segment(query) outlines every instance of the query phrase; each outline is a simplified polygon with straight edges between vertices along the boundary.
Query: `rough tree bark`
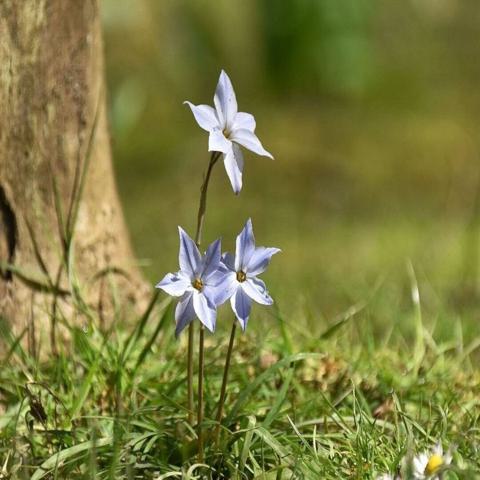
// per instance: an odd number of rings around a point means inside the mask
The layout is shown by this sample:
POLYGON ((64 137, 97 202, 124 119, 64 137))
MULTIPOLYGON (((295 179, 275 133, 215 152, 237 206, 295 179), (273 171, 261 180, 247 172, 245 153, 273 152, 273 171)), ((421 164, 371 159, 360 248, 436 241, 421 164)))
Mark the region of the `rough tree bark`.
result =
POLYGON ((132 254, 113 175, 106 112, 101 33, 98 0, 0 0, 0 313, 20 330, 33 315, 37 327, 52 315, 52 309, 62 311, 72 300, 72 278, 78 278, 88 305, 103 306, 104 313, 109 290, 107 285, 113 277, 119 284, 120 298, 134 301, 145 294, 145 287, 138 271, 132 261, 132 254), (70 270, 66 261, 72 262, 74 257, 74 268, 70 270))

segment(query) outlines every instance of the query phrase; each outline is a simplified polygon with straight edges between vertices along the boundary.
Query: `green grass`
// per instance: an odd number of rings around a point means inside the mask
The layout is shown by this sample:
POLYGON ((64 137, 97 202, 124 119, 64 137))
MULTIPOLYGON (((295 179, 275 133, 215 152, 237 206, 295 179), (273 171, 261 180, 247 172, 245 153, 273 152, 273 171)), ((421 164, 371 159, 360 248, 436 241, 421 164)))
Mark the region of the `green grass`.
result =
MULTIPOLYGON (((231 317, 224 308, 216 334, 206 337, 206 465, 196 464, 196 431, 186 423, 186 334, 176 341, 173 334, 173 303, 155 296, 145 314, 128 326, 117 325, 107 332, 101 332, 92 325, 86 329, 70 328, 71 344, 64 345, 56 359, 42 352, 34 359, 2 322, 2 337, 7 348, 0 369, 0 400, 6 411, 0 415, 0 472, 4 478, 33 479, 61 478, 76 479, 192 478, 261 479, 374 478, 378 472, 396 472, 404 457, 438 442, 455 447, 454 461, 445 478, 480 479, 480 374, 476 366, 479 338, 464 339, 461 320, 449 318, 450 340, 437 341, 428 319, 422 318, 421 304, 410 303, 410 309, 399 316, 385 333, 379 334, 371 323, 376 304, 368 300, 327 323, 303 329, 305 318, 283 318, 278 310, 256 308, 247 333, 238 335, 235 346, 220 445, 215 447, 212 437, 231 317)), ((416 282, 412 269, 410 283, 415 290, 416 282)))
MULTIPOLYGON (((259 137, 276 158, 274 163, 247 153, 242 198, 233 195, 222 166, 213 173, 204 243, 222 235, 224 249, 230 249, 246 218, 253 217, 258 243, 283 248, 264 277, 277 304, 271 309, 255 306, 247 334, 237 334, 220 447, 206 440, 206 467, 197 465, 196 430, 186 423, 186 335, 175 341, 172 309, 163 295, 155 299, 153 310, 138 318, 119 309, 119 319, 111 331, 99 332, 97 315, 78 300, 71 315, 60 322, 70 333, 71 343, 61 346, 58 358, 48 356, 48 330, 39 328, 45 342, 35 356, 25 348, 26 334, 14 336, 0 318, 0 479, 136 479, 140 478, 313 479, 374 478, 377 473, 395 472, 405 457, 441 442, 456 449, 448 478, 480 479, 480 334, 478 330, 479 280, 478 120, 480 102, 476 56, 477 19, 467 2, 387 2, 372 9, 372 27, 365 30, 372 49, 372 83, 359 95, 344 95, 313 82, 314 92, 303 89, 312 80, 311 61, 303 73, 291 62, 294 76, 272 74, 260 8, 252 1, 235 15, 225 16, 226 2, 145 2, 135 11, 126 1, 104 0, 106 61, 114 153, 120 192, 136 252, 150 262, 143 270, 152 283, 176 267, 178 224, 193 234, 201 176, 208 160, 206 135, 198 129, 183 100, 210 103, 219 69, 224 66, 233 78, 241 109, 257 115, 259 137), (70 327, 77 320, 89 319, 85 328, 70 327), (411 300, 418 281, 420 304, 411 300)), ((206 432, 213 432, 232 313, 223 307, 215 336, 206 336, 206 432)), ((332 44, 330 61, 335 67, 351 50, 348 43, 332 44)), ((321 30, 347 40, 359 31, 345 18, 345 28, 321 30)), ((268 16, 288 36, 292 22, 282 25, 269 9, 268 16)), ((327 72, 328 58, 320 55, 320 73, 327 72)), ((353 50, 353 66, 368 67, 353 50)), ((70 244, 69 220, 60 230, 66 230, 65 247, 70 244)), ((345 80, 360 78, 345 68, 345 80)), ((317 51, 317 43, 307 36, 309 47, 317 51)), ((309 55, 291 56, 302 63, 309 55)), ((284 44, 275 42, 284 59, 284 44)))
MULTIPOLYGON (((138 318, 121 310, 112 331, 98 331, 98 315, 78 300, 71 315, 58 322, 70 332, 71 342, 62 346, 56 359, 48 355, 48 331, 38 328, 45 342, 35 356, 25 348, 26 334, 15 337, 1 319, 0 412, 0 479, 136 479, 140 478, 311 479, 375 478, 378 473, 396 472, 406 457, 442 441, 445 447, 456 447, 448 479, 480 479, 480 335, 478 329, 479 280, 478 175, 478 120, 479 106, 478 75, 473 59, 477 30, 469 3, 445 9, 402 3, 388 2, 372 10, 372 83, 360 95, 342 95, 314 83, 314 92, 305 91, 311 70, 301 72, 293 62, 295 82, 283 86, 272 80, 291 81, 287 74, 272 78, 265 37, 255 1, 232 17, 225 36, 225 10, 215 2, 145 2, 134 12, 128 2, 105 1, 106 56, 116 168, 127 219, 137 253, 150 261, 143 270, 152 283, 176 267, 178 224, 193 234, 201 176, 208 160, 206 135, 198 129, 183 101, 210 102, 218 69, 225 67, 233 78, 241 109, 256 114, 260 138, 276 158, 275 163, 246 153, 245 181, 241 199, 233 195, 222 166, 213 172, 204 243, 222 235, 224 249, 230 250, 246 218, 253 217, 258 243, 283 248, 264 277, 277 304, 271 309, 255 306, 247 334, 237 334, 219 448, 206 436, 206 466, 197 465, 196 429, 186 422, 186 335, 175 341, 172 307, 163 295, 154 299, 153 308, 138 318), (88 321, 85 328, 69 326, 79 319, 88 321), (411 300, 418 284, 420 303, 411 300)), ((232 314, 223 306, 215 336, 206 336, 205 431, 213 432, 232 314)), ((347 15, 344 29, 323 29, 348 40, 358 27, 349 26, 347 15)), ((345 58, 332 42, 333 65, 345 58)), ((320 55, 322 75, 329 59, 320 55)), ((347 81, 360 77, 345 69, 347 81)), ((290 32, 290 16, 281 33, 290 32)), ((308 45, 317 52, 317 44, 308 37, 308 45)), ((284 44, 274 42, 284 58, 284 44)), ((351 57, 362 72, 366 65, 351 57)))

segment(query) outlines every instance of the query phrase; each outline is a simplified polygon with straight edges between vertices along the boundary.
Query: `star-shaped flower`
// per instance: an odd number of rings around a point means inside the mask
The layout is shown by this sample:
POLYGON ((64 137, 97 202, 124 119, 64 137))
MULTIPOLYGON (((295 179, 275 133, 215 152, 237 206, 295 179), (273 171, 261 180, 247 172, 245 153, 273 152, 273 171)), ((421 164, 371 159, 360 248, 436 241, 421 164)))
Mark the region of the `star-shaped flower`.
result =
POLYGON ((255 133, 256 123, 253 115, 238 111, 236 96, 231 82, 227 74, 222 70, 214 97, 215 109, 207 105, 195 105, 188 101, 184 102, 189 105, 199 126, 209 132, 209 151, 222 152, 225 168, 235 194, 239 193, 242 187, 242 176, 244 161, 240 145, 259 155, 274 158, 269 152, 265 150, 255 133))
POLYGON ((223 270, 226 275, 223 281, 222 287, 217 299, 219 304, 230 298, 232 308, 244 331, 246 328, 250 313, 252 300, 264 305, 270 305, 274 302, 268 293, 264 282, 256 277, 265 271, 273 255, 281 251, 277 248, 255 247, 255 242, 251 219, 249 219, 241 233, 237 236, 235 257, 229 253, 224 254, 222 258, 223 270))
POLYGON ((217 300, 219 288, 224 282, 225 273, 219 270, 221 263, 221 242, 219 238, 208 247, 206 253, 202 256, 194 242, 183 229, 179 227, 180 244, 179 259, 180 271, 173 273, 169 273, 155 287, 160 288, 170 295, 180 298, 175 311, 176 327, 176 336, 197 316, 203 325, 212 332, 215 330, 217 300))
POLYGON ((415 479, 438 479, 441 477, 437 473, 445 466, 450 464, 452 460, 452 455, 450 450, 444 453, 442 444, 438 443, 430 452, 424 452, 414 457, 412 465, 413 469, 413 474, 415 479))

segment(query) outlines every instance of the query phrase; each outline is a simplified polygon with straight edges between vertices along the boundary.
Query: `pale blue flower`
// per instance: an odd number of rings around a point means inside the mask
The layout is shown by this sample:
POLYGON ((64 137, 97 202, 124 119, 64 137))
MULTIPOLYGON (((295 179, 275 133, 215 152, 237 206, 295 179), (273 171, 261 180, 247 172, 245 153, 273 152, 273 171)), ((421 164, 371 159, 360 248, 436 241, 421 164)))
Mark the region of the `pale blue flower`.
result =
POLYGON ((155 287, 160 288, 170 295, 180 298, 175 311, 176 329, 177 337, 185 327, 197 316, 203 325, 212 332, 215 330, 216 318, 216 308, 219 303, 217 299, 219 291, 225 280, 225 272, 220 270, 221 262, 221 242, 219 238, 208 247, 206 253, 202 256, 194 242, 183 229, 179 227, 180 244, 179 255, 180 271, 168 274, 155 287))
POLYGON ((273 301, 269 294, 263 281, 256 277, 265 271, 273 255, 281 251, 277 248, 255 247, 255 242, 251 219, 249 219, 241 233, 237 236, 235 257, 229 253, 224 254, 222 258, 223 269, 225 277, 222 281, 222 286, 217 296, 217 303, 220 304, 230 298, 232 308, 243 329, 246 329, 251 309, 252 300, 263 305, 272 305, 273 301))
POLYGON ((215 109, 207 105, 195 105, 187 101, 198 124, 201 128, 209 132, 209 151, 222 152, 225 168, 234 191, 237 195, 242 187, 242 176, 244 161, 240 145, 255 153, 273 159, 272 155, 265 150, 255 133, 256 123, 253 115, 238 111, 236 96, 231 82, 227 74, 222 69, 214 98, 215 109))

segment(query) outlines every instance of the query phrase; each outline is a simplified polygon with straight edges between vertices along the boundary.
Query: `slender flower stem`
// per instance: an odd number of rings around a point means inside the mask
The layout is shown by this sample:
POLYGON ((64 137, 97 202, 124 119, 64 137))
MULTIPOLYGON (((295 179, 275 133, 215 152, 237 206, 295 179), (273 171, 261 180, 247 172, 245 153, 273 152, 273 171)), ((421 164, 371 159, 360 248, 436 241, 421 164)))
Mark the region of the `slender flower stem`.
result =
POLYGON ((224 370, 222 383, 220 397, 217 414, 216 420, 217 424, 215 432, 215 442, 218 446, 220 436, 221 420, 222 420, 224 403, 225 403, 226 393, 226 389, 228 381, 228 376, 230 365, 233 347, 236 330, 236 319, 234 318, 231 331, 229 343, 225 365, 224 370))
POLYGON ((207 200, 207 194, 209 182, 213 168, 220 156, 220 152, 212 152, 212 153, 208 167, 201 189, 201 193, 197 221, 197 227, 195 239, 195 242, 199 248, 200 247, 203 228, 204 221, 205 217, 207 200))
POLYGON ((198 408, 197 412, 198 430, 198 448, 199 462, 203 464, 204 458, 203 431, 202 425, 203 419, 203 404, 204 400, 203 391, 204 367, 204 327, 205 326, 201 325, 199 335, 199 360, 198 383, 198 408))
MULTIPOLYGON (((209 182, 212 170, 215 164, 220 157, 220 152, 212 152, 208 167, 202 184, 197 222, 197 228, 195 238, 196 247, 200 247, 202 233, 206 210, 207 194, 209 182)), ((187 386, 188 408, 188 420, 191 425, 193 425, 194 398, 193 393, 193 359, 194 337, 194 327, 193 323, 190 323, 188 329, 188 343, 187 366, 187 386)))
POLYGON ((193 405, 194 401, 193 396, 193 358, 194 338, 194 334, 193 323, 190 323, 188 330, 188 346, 187 369, 187 381, 188 393, 187 391, 188 399, 188 421, 190 425, 193 425, 193 405))

